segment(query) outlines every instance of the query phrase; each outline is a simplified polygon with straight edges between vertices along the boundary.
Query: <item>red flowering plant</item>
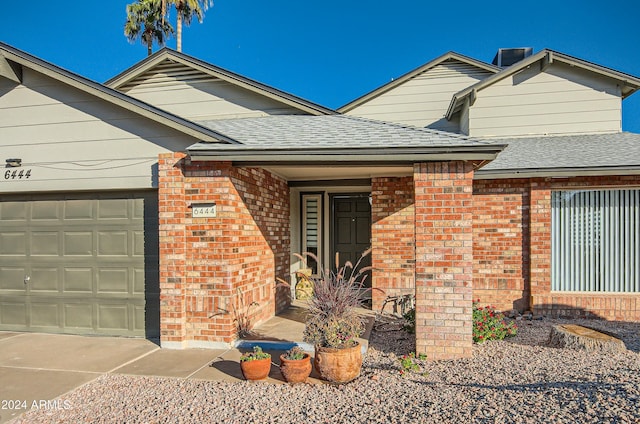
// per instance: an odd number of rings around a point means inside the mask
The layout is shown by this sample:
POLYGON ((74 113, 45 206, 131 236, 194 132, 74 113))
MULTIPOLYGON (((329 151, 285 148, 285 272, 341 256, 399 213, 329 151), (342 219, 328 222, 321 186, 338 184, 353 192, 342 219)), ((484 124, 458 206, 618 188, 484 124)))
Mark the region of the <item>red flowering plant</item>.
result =
POLYGON ((480 299, 473 301, 473 343, 480 343, 489 340, 501 340, 507 337, 515 336, 517 333, 517 327, 514 322, 507 322, 503 314, 496 311, 493 306, 489 306, 483 307, 479 306, 480 299))

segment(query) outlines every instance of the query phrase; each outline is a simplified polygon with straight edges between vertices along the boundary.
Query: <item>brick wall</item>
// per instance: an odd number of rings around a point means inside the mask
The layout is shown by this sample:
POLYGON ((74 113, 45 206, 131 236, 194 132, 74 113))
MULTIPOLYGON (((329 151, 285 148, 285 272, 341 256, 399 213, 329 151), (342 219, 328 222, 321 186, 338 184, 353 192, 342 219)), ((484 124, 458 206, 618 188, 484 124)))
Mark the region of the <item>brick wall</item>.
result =
MULTIPOLYGON (((375 288, 372 292, 373 310, 380 310, 386 297, 415 293, 415 243, 414 198, 413 177, 400 177, 396 178, 372 178, 372 265, 374 269, 372 275, 373 281, 371 285, 375 288)), ((391 305, 387 305, 384 312, 393 312, 391 305)))
POLYGON ((529 240, 528 236, 529 216, 529 179, 508 179, 506 180, 476 180, 473 184, 473 299, 481 299, 481 304, 490 304, 503 311, 516 309, 522 312, 528 309, 529 305, 529 240))
POLYGON ((210 347, 231 342, 235 337, 234 311, 250 314, 253 323, 258 323, 274 315, 276 306, 283 307, 288 303, 288 289, 279 290, 276 301, 275 275, 287 275, 289 267, 290 238, 289 217, 289 191, 285 181, 261 169, 242 169, 233 167, 230 163, 192 163, 181 154, 165 154, 160 156, 159 171, 161 302, 161 342, 165 347, 210 347), (190 206, 199 203, 216 203, 217 218, 192 218, 190 206))
POLYGON ((534 312, 554 317, 596 317, 614 320, 640 321, 640 294, 551 292, 551 190, 564 189, 590 189, 636 187, 640 186, 640 176, 611 176, 605 177, 571 178, 537 179, 531 180, 531 303, 534 312))
POLYGON ((426 353, 431 360, 450 359, 472 356, 472 271, 473 265, 472 190, 473 164, 468 162, 450 162, 446 163, 426 163, 414 165, 416 261, 416 349, 418 353, 426 353))
POLYGON ((551 292, 551 191, 563 189, 588 189, 638 187, 640 183, 640 176, 614 176, 609 177, 556 178, 550 179, 480 180, 474 181, 474 259, 473 298, 480 298, 482 304, 493 304, 500 310, 516 309, 523 311, 532 308, 535 313, 555 317, 597 317, 616 320, 640 321, 640 294, 551 292))

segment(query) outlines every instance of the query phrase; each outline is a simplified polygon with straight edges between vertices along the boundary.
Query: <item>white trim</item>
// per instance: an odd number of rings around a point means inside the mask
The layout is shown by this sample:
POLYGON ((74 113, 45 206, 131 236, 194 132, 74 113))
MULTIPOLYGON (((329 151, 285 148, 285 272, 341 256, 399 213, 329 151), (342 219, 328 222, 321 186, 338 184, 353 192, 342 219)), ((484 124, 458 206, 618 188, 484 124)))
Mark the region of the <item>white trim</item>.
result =
POLYGON ((317 203, 317 216, 316 220, 317 226, 317 255, 320 262, 324 256, 324 231, 323 233, 324 220, 323 195, 320 193, 309 193, 301 192, 301 231, 302 235, 301 240, 301 248, 302 252, 308 252, 309 250, 307 236, 308 221, 306 200, 311 199, 315 199, 317 203))

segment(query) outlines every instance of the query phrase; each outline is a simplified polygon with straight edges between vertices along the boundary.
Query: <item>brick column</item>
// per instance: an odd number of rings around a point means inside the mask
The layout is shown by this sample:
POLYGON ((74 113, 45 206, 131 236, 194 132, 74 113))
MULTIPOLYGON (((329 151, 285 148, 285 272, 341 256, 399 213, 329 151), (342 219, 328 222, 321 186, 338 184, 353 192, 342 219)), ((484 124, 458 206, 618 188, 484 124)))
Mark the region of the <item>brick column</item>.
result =
POLYGON ((186 208, 182 164, 186 155, 182 153, 169 153, 159 155, 158 171, 159 221, 160 322, 161 343, 168 346, 184 341, 186 328, 185 297, 186 245, 184 216, 186 208))
POLYGON ((545 303, 549 300, 540 296, 548 296, 551 290, 551 192, 549 184, 545 180, 535 179, 531 180, 530 203, 530 271, 531 293, 531 308, 534 309, 540 302, 545 303))
POLYGON ((416 261, 415 269, 416 295, 416 353, 427 353, 429 360, 437 360, 470 357, 472 353, 472 273, 473 265, 472 190, 473 168, 470 162, 433 162, 414 165, 416 261))

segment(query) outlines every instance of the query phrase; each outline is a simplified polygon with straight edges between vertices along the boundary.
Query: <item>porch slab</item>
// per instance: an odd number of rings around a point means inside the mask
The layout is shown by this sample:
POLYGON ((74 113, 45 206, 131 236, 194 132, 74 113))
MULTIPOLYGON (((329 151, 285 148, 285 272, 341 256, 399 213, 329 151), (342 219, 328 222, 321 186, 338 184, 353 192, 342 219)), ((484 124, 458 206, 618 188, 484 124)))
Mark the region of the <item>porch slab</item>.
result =
MULTIPOLYGON (((262 347, 269 346, 275 349, 287 350, 294 345, 299 345, 308 352, 313 353, 313 347, 303 341, 306 316, 308 310, 306 301, 294 300, 290 307, 256 327, 252 334, 237 343, 239 347, 251 348, 254 344, 259 343, 262 347)), ((368 348, 368 343, 375 320, 375 314, 371 309, 359 308, 359 312, 365 319, 365 330, 362 336, 358 340, 363 348, 363 354, 368 348)))

